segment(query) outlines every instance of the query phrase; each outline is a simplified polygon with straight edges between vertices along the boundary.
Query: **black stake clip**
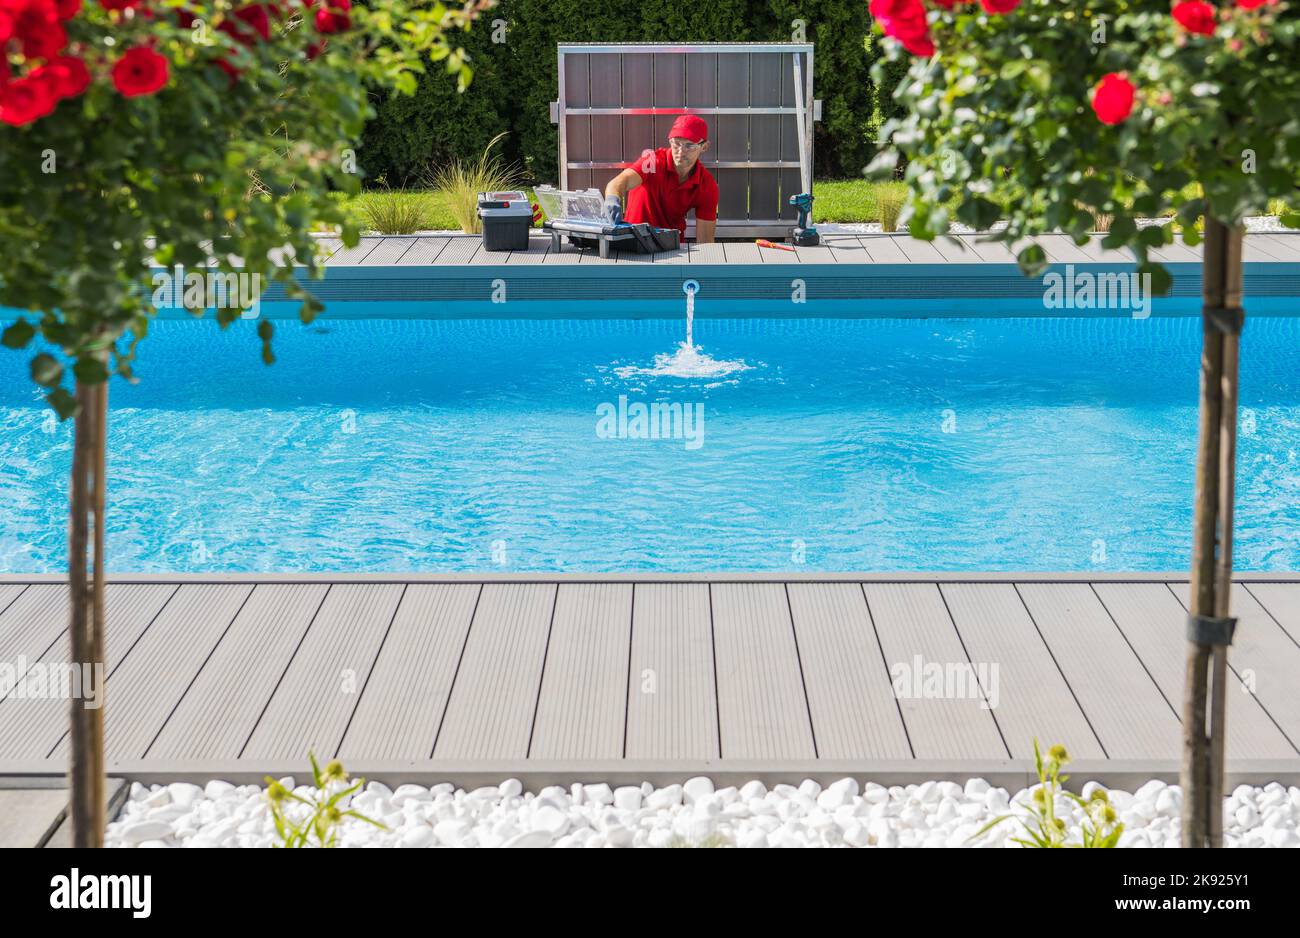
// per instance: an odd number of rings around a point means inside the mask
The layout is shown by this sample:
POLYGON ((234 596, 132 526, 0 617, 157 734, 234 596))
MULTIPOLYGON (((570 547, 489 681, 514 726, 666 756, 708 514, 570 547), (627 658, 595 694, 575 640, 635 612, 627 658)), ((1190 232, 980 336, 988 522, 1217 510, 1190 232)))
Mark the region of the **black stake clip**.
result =
POLYGON ((1209 307, 1204 307, 1202 311, 1205 319, 1218 331, 1227 335, 1240 335, 1243 329, 1245 317, 1245 313, 1242 307, 1221 308, 1209 307))
POLYGON ((1237 622, 1237 618, 1220 618, 1190 614, 1187 617, 1186 636, 1188 640, 1201 644, 1226 646, 1231 644, 1237 622))

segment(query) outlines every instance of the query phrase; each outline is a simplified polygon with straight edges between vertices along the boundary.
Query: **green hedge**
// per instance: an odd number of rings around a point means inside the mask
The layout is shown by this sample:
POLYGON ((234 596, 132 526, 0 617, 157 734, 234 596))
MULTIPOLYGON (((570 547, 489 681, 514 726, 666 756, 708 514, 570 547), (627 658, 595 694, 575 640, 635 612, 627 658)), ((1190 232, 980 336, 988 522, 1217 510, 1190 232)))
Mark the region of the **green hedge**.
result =
POLYGON ((646 42, 791 41, 792 20, 805 20, 807 41, 815 43, 815 94, 824 101, 822 121, 816 125, 815 170, 820 177, 856 177, 874 153, 874 136, 879 116, 893 103, 874 90, 869 72, 875 52, 869 39, 870 23, 865 0, 664 0, 651 4, 622 0, 504 0, 464 37, 476 77, 463 96, 435 64, 421 81, 416 98, 376 98, 377 117, 368 127, 361 159, 372 185, 381 180, 392 187, 419 182, 429 167, 453 158, 475 159, 496 132, 510 131, 502 152, 525 167, 532 181, 558 180, 556 127, 549 122, 549 103, 557 98, 556 45, 560 42, 646 42), (507 22, 506 43, 492 43, 494 20, 507 22))

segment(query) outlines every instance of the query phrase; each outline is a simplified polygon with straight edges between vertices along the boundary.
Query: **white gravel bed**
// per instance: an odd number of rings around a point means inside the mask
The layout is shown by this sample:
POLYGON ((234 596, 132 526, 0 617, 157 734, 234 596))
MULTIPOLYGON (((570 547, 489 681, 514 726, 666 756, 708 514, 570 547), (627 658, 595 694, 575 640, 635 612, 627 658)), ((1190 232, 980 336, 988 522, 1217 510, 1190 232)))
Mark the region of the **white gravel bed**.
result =
MULTIPOLYGON (((467 792, 450 784, 391 788, 373 781, 351 798, 351 808, 386 824, 388 831, 348 818, 339 827, 338 846, 367 847, 720 846, 760 847, 845 846, 961 846, 988 821, 1009 811, 1026 816, 1033 788, 1011 795, 981 779, 887 787, 846 777, 823 789, 815 780, 769 788, 757 781, 716 790, 710 778, 700 777, 659 788, 649 784, 613 788, 605 784, 575 784, 527 794, 517 778, 467 792)), ((106 844, 119 847, 268 847, 277 839, 263 787, 217 781, 202 786, 180 783, 147 787, 135 783, 119 818, 108 826, 106 844)), ((1300 847, 1300 789, 1273 782, 1263 787, 1239 786, 1225 799, 1224 838, 1227 847, 1300 847)), ((1152 780, 1133 793, 1111 790, 1110 799, 1125 827, 1120 847, 1173 847, 1179 844, 1181 793, 1178 786, 1152 780)), ((1010 838, 1024 835, 1018 822, 1004 821, 970 846, 1017 847, 1010 838)), ((1078 842, 1082 811, 1075 803, 1058 795, 1056 814, 1067 821, 1070 842, 1078 842)), ((1086 799, 1097 785, 1089 781, 1081 791, 1086 799)), ((295 792, 308 798, 315 790, 304 786, 295 792)), ((293 778, 280 781, 292 789, 293 778)))

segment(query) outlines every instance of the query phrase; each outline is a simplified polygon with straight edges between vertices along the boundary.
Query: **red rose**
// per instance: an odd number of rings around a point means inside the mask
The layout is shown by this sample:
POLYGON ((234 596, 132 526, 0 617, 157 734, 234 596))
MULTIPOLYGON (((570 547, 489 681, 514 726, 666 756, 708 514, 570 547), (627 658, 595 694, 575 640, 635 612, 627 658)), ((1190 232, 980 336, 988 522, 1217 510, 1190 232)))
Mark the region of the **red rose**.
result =
POLYGON ((324 52, 327 44, 325 40, 321 40, 308 45, 305 51, 307 60, 312 61, 324 52))
POLYGON ((82 9, 82 0, 56 0, 57 14, 60 20, 66 21, 72 19, 82 9))
POLYGON ((1003 14, 1011 11, 1017 8, 1020 4, 1021 0, 981 0, 981 5, 986 12, 993 14, 1003 14))
MULTIPOLYGON (((0 7, 0 48, 12 37, 14 29, 14 21, 12 15, 4 9, 0 7)), ((4 55, 0 52, 0 62, 7 66, 7 60, 4 55)))
POLYGON ((91 79, 85 61, 73 56, 59 56, 34 70, 30 75, 44 77, 51 81, 56 99, 72 98, 81 94, 89 87, 91 79))
POLYGON ((924 7, 919 0, 870 0, 869 13, 880 25, 885 34, 897 40, 911 53, 925 56, 934 55, 935 48, 929 34, 924 7))
POLYGON ((1202 35, 1212 35, 1216 28, 1214 7, 1203 0, 1184 0, 1175 5, 1172 10, 1172 15, 1179 25, 1190 32, 1202 35))
POLYGON ((241 73, 241 70, 233 66, 225 59, 215 60, 214 64, 221 70, 226 73, 230 80, 230 83, 233 85, 241 73))
POLYGON ((233 16, 247 24, 263 40, 270 40, 270 25, 267 10, 264 6, 256 5, 248 5, 235 10, 233 16))
POLYGON ((57 102, 52 81, 47 77, 29 75, 10 82, 4 86, 3 99, 0 103, 0 121, 15 126, 23 126, 51 113, 57 102))
POLYGON ((4 5, 7 9, 12 37, 20 41, 23 55, 30 58, 48 59, 58 54, 67 43, 67 37, 59 19, 59 9, 54 0, 5 0, 4 5))
POLYGON ((1279 0, 1237 0, 1237 6, 1241 8, 1249 10, 1258 8, 1265 5, 1273 6, 1277 4, 1279 0))
POLYGON ((121 11, 138 8, 142 0, 99 0, 100 4, 105 10, 112 11, 121 11))
POLYGON ((114 65, 111 73, 115 87, 125 98, 154 94, 166 84, 169 76, 169 64, 165 57, 145 46, 137 46, 127 51, 114 65))
POLYGON ((351 0, 324 0, 325 7, 316 11, 315 18, 316 29, 322 34, 331 34, 341 32, 350 28, 350 18, 351 0))
POLYGON ((1098 118, 1104 124, 1113 125, 1123 122, 1132 112, 1136 88, 1128 79, 1126 75, 1121 73, 1108 73, 1097 85, 1092 98, 1092 107, 1098 118))

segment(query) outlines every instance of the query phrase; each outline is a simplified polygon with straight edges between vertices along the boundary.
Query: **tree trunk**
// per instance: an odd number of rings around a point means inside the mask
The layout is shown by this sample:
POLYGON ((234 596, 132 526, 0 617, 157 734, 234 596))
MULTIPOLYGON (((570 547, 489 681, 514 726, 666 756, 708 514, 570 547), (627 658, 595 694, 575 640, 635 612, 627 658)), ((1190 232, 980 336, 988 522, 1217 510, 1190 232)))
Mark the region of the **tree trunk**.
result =
MULTIPOLYGON (((107 410, 107 381, 91 385, 78 382, 75 392, 79 408, 75 421, 70 503, 69 561, 71 661, 82 670, 83 678, 92 673, 98 682, 103 673, 104 651, 104 488, 107 410), (88 549, 93 546, 93 573, 87 574, 88 549), (89 538, 93 517, 93 544, 89 538)), ((105 688, 100 684, 99 708, 89 709, 75 696, 71 701, 70 759, 69 764, 70 814, 74 847, 102 847, 106 821, 103 727, 105 688)))
MULTIPOLYGON (((1203 348, 1201 364, 1199 441, 1193 548, 1189 608, 1194 616, 1229 618, 1230 600, 1236 439, 1239 336, 1231 324, 1242 307, 1242 231, 1206 217, 1203 263, 1203 348)), ((1226 716, 1227 646, 1189 639, 1183 712, 1184 747, 1180 781, 1183 793, 1182 840, 1183 847, 1216 847, 1222 845, 1222 806, 1226 716)))

